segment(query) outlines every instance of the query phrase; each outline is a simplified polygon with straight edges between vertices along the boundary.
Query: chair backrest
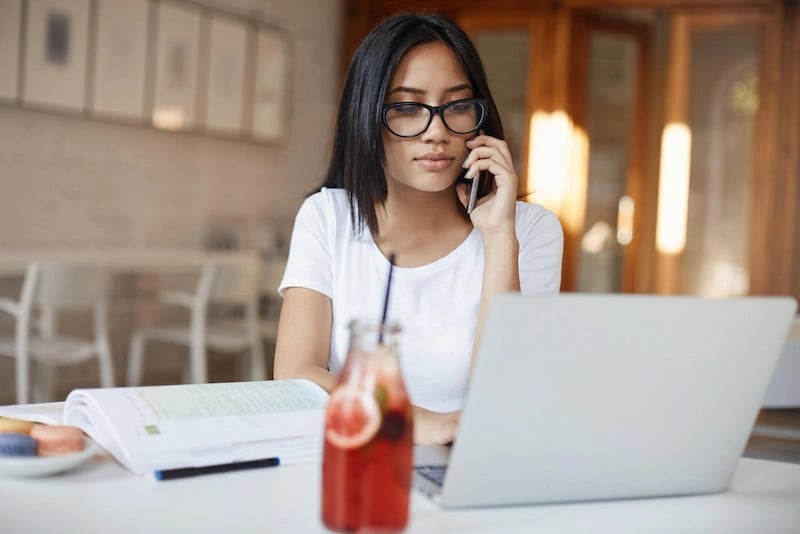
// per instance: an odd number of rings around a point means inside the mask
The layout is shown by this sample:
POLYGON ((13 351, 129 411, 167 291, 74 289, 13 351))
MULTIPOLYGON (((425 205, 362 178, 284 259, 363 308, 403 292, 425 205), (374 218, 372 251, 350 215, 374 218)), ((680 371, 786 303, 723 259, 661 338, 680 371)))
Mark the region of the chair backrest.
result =
POLYGON ((214 303, 229 304, 243 304, 256 302, 260 294, 262 279, 262 262, 256 257, 213 263, 214 275, 209 300, 214 303))
POLYGON ((90 307, 106 296, 110 285, 110 273, 104 266, 73 262, 35 262, 29 267, 23 292, 28 294, 33 304, 54 309, 61 308, 75 308, 90 307))
POLYGON ((262 288, 263 291, 268 297, 277 299, 278 295, 277 290, 282 280, 287 263, 287 258, 275 256, 267 259, 264 263, 264 270, 262 288))

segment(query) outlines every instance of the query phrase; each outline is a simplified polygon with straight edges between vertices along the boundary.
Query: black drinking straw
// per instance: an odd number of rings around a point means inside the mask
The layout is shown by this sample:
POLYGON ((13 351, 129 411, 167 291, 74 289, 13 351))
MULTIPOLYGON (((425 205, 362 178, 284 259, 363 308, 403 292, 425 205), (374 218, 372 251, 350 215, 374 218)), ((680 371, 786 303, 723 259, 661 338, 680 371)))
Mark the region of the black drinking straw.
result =
POLYGON ((379 338, 378 342, 383 343, 384 330, 386 323, 391 285, 393 271, 395 260, 395 254, 391 253, 388 259, 390 264, 385 294, 382 316, 380 325, 379 338))

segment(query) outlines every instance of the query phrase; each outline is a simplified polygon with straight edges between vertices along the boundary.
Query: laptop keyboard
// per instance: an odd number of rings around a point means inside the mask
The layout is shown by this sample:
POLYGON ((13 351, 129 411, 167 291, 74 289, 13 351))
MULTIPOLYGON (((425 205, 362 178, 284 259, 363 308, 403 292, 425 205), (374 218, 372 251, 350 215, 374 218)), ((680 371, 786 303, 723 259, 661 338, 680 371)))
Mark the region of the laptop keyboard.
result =
POLYGON ((445 465, 425 465, 423 466, 416 466, 414 469, 421 475, 435 484, 441 487, 443 484, 447 466, 445 465))

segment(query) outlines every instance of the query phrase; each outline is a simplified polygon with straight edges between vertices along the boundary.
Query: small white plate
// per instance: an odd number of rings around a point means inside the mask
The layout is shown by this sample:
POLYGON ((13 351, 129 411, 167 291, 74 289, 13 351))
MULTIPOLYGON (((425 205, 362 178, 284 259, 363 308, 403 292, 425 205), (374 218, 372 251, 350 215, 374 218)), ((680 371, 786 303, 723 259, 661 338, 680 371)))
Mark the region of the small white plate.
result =
POLYGON ((100 449, 90 438, 85 438, 83 450, 73 453, 54 456, 19 457, 6 457, 0 456, 0 476, 21 478, 26 477, 35 477, 56 474, 74 468, 88 459, 100 449))

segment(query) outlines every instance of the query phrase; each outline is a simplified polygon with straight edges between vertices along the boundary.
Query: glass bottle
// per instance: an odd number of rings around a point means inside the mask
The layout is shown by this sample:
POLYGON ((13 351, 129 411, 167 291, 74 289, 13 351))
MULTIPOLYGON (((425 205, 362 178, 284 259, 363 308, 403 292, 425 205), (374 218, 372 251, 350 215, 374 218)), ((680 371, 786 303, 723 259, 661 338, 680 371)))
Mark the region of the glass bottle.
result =
POLYGON ((327 528, 342 532, 364 531, 398 532, 407 526, 412 470, 412 448, 413 426, 411 406, 398 363, 398 340, 401 329, 397 322, 386 325, 353 320, 350 325, 350 338, 347 359, 333 390, 326 410, 322 481, 322 520, 327 528))

